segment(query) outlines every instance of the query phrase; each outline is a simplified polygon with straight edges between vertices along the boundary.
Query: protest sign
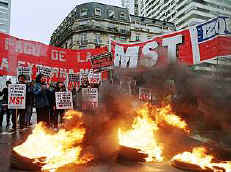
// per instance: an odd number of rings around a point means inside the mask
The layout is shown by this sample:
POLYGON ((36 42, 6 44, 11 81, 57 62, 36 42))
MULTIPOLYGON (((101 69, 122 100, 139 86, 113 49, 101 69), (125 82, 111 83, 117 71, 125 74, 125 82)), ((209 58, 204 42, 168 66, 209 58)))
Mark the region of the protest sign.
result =
POLYGON ((80 75, 75 73, 70 73, 72 74, 67 74, 66 87, 67 88, 69 89, 67 90, 72 90, 74 88, 78 88, 80 83, 80 75))
POLYGON ((10 86, 9 84, 8 91, 8 109, 25 109, 26 95, 26 85, 24 84, 11 84, 10 86))
POLYGON ((38 66, 37 69, 37 75, 40 74, 44 75, 43 76, 47 78, 51 78, 52 76, 52 69, 50 67, 44 66, 38 66))
POLYGON ((152 100, 152 96, 151 89, 145 88, 139 88, 139 100, 141 101, 148 102, 146 101, 151 101, 152 100))
POLYGON ((56 109, 73 109, 73 103, 72 92, 57 92, 55 93, 56 103, 56 109))
POLYGON ((80 77, 79 74, 77 74, 71 73, 73 74, 68 74, 68 81, 71 82, 79 82, 80 81, 80 77))
POLYGON ((17 69, 17 79, 19 75, 24 75, 26 77, 26 81, 27 81, 31 82, 32 80, 32 71, 31 67, 27 67, 19 66, 17 69))
POLYGON ((95 70, 102 70, 107 69, 113 66, 112 53, 110 52, 106 52, 108 53, 101 54, 97 56, 93 56, 91 59, 92 68, 95 70))
POLYGON ((96 88, 83 88, 82 91, 82 110, 95 110, 98 106, 98 89, 96 88))
POLYGON ((88 78, 89 83, 92 84, 99 84, 101 81, 101 73, 89 73, 88 78))
POLYGON ((80 73, 80 85, 83 86, 88 86, 89 84, 88 78, 88 74, 84 73, 80 73))

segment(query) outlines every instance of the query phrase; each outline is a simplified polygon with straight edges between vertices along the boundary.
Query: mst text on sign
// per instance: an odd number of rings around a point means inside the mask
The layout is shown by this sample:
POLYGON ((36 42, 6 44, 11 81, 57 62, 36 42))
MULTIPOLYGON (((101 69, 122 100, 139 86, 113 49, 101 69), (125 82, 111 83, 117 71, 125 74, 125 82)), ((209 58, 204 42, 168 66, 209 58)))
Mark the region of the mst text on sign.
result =
POLYGON ((11 84, 10 86, 9 84, 8 91, 8 108, 11 109, 25 109, 26 95, 26 85, 24 84, 11 84))

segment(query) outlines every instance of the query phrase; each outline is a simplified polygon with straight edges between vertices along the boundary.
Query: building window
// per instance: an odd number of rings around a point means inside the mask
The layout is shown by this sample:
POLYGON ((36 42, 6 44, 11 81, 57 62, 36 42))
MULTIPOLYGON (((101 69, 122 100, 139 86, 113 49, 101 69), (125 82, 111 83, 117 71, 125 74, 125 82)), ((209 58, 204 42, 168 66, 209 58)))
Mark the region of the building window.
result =
POLYGON ((125 13, 123 12, 120 13, 120 18, 124 18, 123 19, 125 18, 125 13))
POLYGON ((115 12, 112 10, 108 10, 108 16, 111 18, 115 18, 115 12))
POLYGON ((102 43, 101 36, 101 34, 100 33, 96 33, 95 38, 95 43, 98 44, 102 43))
POLYGON ((135 39, 136 37, 136 41, 140 41, 140 36, 138 35, 136 35, 135 39))
POLYGON ((122 41, 126 41, 126 37, 121 36, 120 39, 122 41))
POLYGON ((88 9, 84 8, 80 10, 80 15, 81 17, 89 15, 88 14, 88 9))
POLYGON ((101 16, 101 9, 97 8, 95 8, 95 15, 97 16, 101 16))
POLYGON ((84 43, 87 42, 87 33, 81 33, 80 36, 80 43, 84 43))

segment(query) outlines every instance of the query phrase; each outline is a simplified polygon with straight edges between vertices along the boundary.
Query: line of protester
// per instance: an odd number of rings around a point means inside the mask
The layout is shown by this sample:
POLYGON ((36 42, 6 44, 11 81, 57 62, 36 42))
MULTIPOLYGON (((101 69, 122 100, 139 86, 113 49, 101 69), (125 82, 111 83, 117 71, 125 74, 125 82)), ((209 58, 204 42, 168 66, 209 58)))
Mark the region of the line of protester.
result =
MULTIPOLYGON (((4 96, 0 102, 0 132, 4 131, 3 130, 3 123, 4 115, 6 115, 6 129, 11 132, 15 132, 18 128, 23 129, 30 127, 32 124, 32 120, 33 108, 36 107, 37 119, 37 123, 41 122, 45 122, 49 126, 54 128, 58 128, 59 120, 60 118, 60 123, 62 123, 62 119, 65 111, 64 110, 56 109, 56 105, 55 92, 65 92, 66 90, 64 82, 51 83, 47 83, 47 79, 40 73, 36 78, 36 80, 32 82, 26 82, 26 78, 23 74, 18 76, 18 84, 26 84, 26 105, 25 109, 18 109, 16 114, 16 109, 8 109, 8 88, 12 81, 6 81, 6 87, 0 92, 0 96, 4 96)), ((73 89, 73 96, 76 95, 76 89, 73 89)))

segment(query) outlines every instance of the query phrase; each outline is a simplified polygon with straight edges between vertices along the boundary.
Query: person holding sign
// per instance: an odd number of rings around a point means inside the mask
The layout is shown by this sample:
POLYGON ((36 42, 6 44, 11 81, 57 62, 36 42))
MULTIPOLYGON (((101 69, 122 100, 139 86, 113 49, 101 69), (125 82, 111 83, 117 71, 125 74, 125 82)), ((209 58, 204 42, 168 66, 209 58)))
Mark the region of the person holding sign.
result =
POLYGON ((55 93, 60 92, 65 92, 66 90, 65 85, 61 82, 57 82, 54 94, 53 95, 53 103, 52 103, 53 105, 54 113, 51 117, 51 120, 54 125, 54 128, 58 128, 58 116, 60 116, 61 124, 63 121, 64 110, 62 109, 57 109, 56 106, 56 100, 55 93))
POLYGON ((37 123, 41 122, 45 122, 48 126, 49 124, 49 109, 50 105, 49 100, 48 98, 50 94, 50 90, 49 90, 47 85, 46 82, 46 78, 41 74, 39 74, 36 78, 36 82, 33 88, 33 92, 35 96, 35 100, 37 116, 37 123))
POLYGON ((7 123, 6 128, 9 128, 10 124, 10 114, 11 116, 10 110, 9 110, 7 105, 8 103, 8 87, 11 83, 11 81, 7 81, 6 83, 6 87, 1 91, 3 92, 0 92, 0 96, 3 96, 2 103, 2 109, 0 115, 0 131, 2 127, 4 113, 6 113, 7 117, 6 115, 7 123))
MULTIPOLYGON (((15 108, 13 111, 12 118, 13 127, 12 125, 13 130, 16 130, 17 122, 17 118, 19 115, 19 125, 20 129, 24 129, 26 127, 25 122, 25 117, 26 111, 26 107, 24 107, 25 109, 18 109, 16 114, 16 112, 15 108)), ((18 78, 18 84, 24 84, 25 86, 26 82, 26 77, 23 75, 19 75, 18 78)))

